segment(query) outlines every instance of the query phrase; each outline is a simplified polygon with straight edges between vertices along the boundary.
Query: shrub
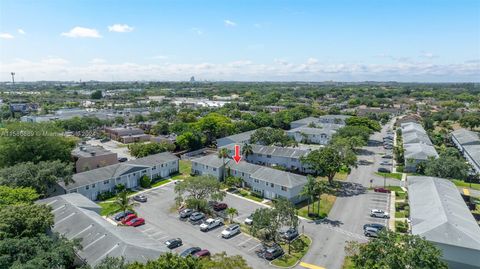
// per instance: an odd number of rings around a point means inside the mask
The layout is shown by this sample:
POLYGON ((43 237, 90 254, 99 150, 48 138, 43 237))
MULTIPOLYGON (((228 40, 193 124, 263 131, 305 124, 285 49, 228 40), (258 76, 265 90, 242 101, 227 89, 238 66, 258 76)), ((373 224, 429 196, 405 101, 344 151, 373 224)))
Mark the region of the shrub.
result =
POLYGON ((143 175, 140 179, 140 186, 143 188, 150 188, 151 184, 152 184, 152 180, 147 175, 143 175))
POLYGON ((115 196, 115 193, 110 191, 106 191, 106 192, 99 193, 97 196, 97 199, 101 201, 103 201, 111 198, 115 196))
POLYGON ((124 184, 116 184, 114 188, 117 194, 118 193, 124 191, 126 188, 124 184))
POLYGON ((402 233, 406 233, 408 230, 408 224, 405 222, 400 221, 396 221, 395 223, 396 231, 402 233))

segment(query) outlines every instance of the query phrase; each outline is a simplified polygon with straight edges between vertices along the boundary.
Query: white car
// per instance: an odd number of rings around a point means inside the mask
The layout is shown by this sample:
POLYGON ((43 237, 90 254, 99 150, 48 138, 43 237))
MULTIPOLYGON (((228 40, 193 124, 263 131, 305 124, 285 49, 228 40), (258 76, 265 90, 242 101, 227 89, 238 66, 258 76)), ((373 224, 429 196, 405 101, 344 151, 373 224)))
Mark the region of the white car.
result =
POLYGON ((229 238, 235 235, 240 233, 240 225, 238 224, 233 224, 229 226, 224 230, 221 232, 222 238, 229 238))
POLYGON ((248 216, 244 221, 244 223, 248 225, 252 225, 253 223, 253 219, 252 215, 248 216))
POLYGON ((214 218, 210 218, 208 219, 200 225, 200 230, 205 232, 217 227, 223 225, 223 220, 222 218, 218 218, 212 219, 214 218))
POLYGON ((371 217, 382 218, 389 218, 389 213, 385 212, 385 211, 377 209, 372 209, 370 215, 371 217))

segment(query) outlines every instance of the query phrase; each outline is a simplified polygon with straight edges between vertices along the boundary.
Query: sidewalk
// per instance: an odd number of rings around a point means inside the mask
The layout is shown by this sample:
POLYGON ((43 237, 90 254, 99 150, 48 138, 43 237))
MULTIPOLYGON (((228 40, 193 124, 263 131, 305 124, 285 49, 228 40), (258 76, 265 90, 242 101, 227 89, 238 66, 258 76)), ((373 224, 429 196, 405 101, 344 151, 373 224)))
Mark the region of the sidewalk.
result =
POLYGON ((394 231, 395 231, 395 219, 396 221, 395 214, 395 193, 394 191, 391 191, 390 196, 390 206, 389 213, 390 217, 388 222, 388 226, 389 230, 394 231))

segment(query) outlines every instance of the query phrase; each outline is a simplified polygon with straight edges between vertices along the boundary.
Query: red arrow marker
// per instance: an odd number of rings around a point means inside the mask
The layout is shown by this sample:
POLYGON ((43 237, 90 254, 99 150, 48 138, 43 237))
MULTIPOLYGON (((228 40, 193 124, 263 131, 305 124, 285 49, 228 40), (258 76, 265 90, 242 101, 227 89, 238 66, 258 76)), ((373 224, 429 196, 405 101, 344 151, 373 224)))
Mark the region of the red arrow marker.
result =
POLYGON ((235 156, 234 154, 233 158, 237 164, 239 163, 242 157, 240 155, 240 147, 239 145, 235 145, 235 156))

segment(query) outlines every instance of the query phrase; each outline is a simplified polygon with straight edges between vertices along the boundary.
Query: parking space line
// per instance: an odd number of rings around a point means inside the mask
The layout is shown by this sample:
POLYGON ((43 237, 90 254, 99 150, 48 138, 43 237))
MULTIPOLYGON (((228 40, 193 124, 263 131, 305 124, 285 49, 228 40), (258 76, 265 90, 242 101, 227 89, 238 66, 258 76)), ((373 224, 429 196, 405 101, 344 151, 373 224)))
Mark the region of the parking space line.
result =
POLYGON ((248 238, 248 239, 241 242, 242 243, 237 244, 237 246, 239 246, 245 243, 246 243, 252 239, 254 238, 252 237, 248 238))
POLYGON ((160 234, 164 234, 164 232, 163 231, 159 231, 157 232, 156 232, 150 235, 151 237, 152 235, 152 237, 157 235, 160 234))
POLYGON ((255 249, 262 244, 260 243, 247 250, 247 252, 249 252, 255 249))
POLYGON ((162 240, 169 237, 169 235, 165 235, 159 238, 155 238, 157 241, 162 240))
POLYGON ((148 228, 144 230, 141 231, 144 232, 144 233, 155 228, 151 227, 149 228, 148 228))

